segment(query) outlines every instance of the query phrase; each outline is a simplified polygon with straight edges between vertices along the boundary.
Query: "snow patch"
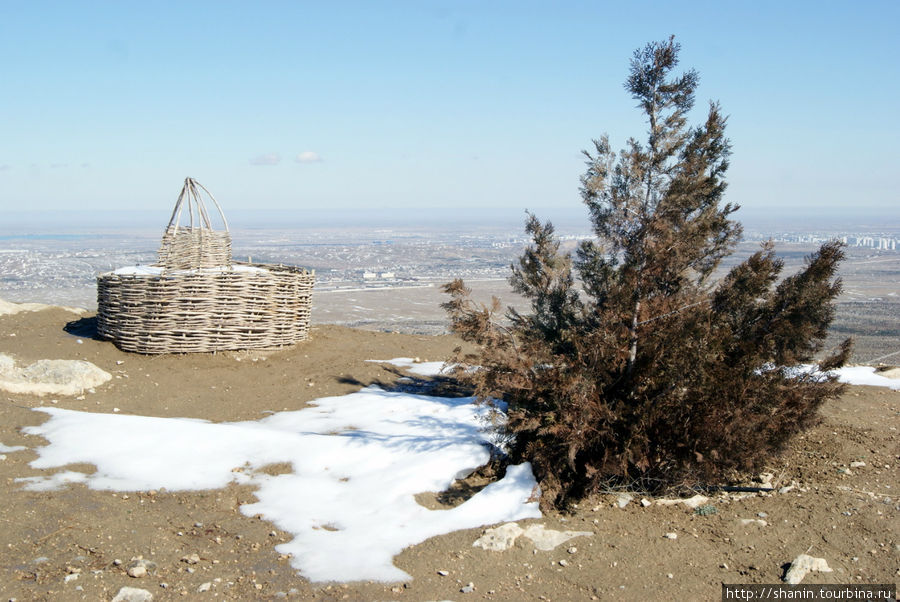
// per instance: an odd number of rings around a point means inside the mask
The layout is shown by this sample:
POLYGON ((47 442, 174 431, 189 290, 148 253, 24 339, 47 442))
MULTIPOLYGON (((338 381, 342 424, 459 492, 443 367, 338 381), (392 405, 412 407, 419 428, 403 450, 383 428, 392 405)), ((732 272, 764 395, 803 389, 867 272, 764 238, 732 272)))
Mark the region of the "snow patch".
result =
MULTIPOLYGON (((848 367, 844 367, 828 372, 827 374, 836 376, 840 382, 853 385, 861 385, 887 387, 896 390, 900 390, 900 380, 882 375, 877 373, 875 367, 867 366, 852 366, 848 367)), ((815 373, 819 374, 818 367, 814 365, 802 365, 797 368, 800 372, 809 373, 815 373)))
POLYGON ((40 457, 31 463, 32 468, 47 469, 82 462, 97 466, 94 474, 66 472, 48 477, 19 479, 27 489, 54 489, 68 482, 84 482, 89 488, 123 491, 159 489, 186 490, 221 488, 232 482, 256 485, 258 502, 240 508, 248 516, 260 514, 295 538, 276 547, 279 552, 293 555, 292 566, 311 581, 407 581, 411 576, 392 564, 392 558, 408 546, 451 531, 528 518, 540 518, 537 486, 529 464, 508 467, 505 478, 488 486, 461 505, 448 510, 429 510, 416 503, 416 493, 446 490, 456 477, 490 461, 492 431, 481 428, 490 409, 469 398, 439 398, 386 391, 374 386, 349 395, 316 400, 312 408, 274 414, 258 421, 215 423, 193 419, 89 413, 53 408, 35 408, 51 416, 44 424, 23 429, 28 434, 43 436, 50 444, 36 449, 40 457), (271 463, 290 463, 293 472, 272 476, 259 470, 271 463))
POLYGON ((112 274, 119 275, 144 276, 157 276, 164 274, 220 273, 223 272, 267 272, 268 270, 254 266, 240 265, 235 264, 231 266, 210 267, 192 270, 179 270, 165 269, 159 266, 151 265, 145 265, 127 266, 116 269, 112 274))

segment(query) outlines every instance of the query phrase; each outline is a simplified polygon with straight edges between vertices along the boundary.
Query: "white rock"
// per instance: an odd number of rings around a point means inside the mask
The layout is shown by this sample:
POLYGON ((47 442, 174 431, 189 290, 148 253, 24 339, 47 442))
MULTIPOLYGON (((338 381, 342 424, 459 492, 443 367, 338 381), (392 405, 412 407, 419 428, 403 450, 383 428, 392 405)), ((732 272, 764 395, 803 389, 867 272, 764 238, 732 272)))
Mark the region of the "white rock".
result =
POLYGON ((14 359, 8 355, 0 354, 0 389, 17 394, 31 394, 41 396, 48 394, 57 395, 77 395, 88 389, 102 384, 112 379, 111 375, 89 362, 81 360, 39 360, 24 368, 18 368, 14 359))
POLYGON ((503 551, 511 548, 514 544, 517 538, 525 532, 517 523, 510 522, 498 527, 486 529, 483 535, 473 543, 473 547, 479 547, 486 550, 497 551, 503 551))
POLYGON ((678 538, 676 537, 678 537, 677 533, 673 532, 669 532, 664 535, 665 538, 673 540, 678 538))
POLYGON ((799 584, 808 572, 833 572, 825 559, 812 557, 806 554, 801 554, 794 559, 789 568, 783 580, 789 584, 799 584))
POLYGON ((190 564, 197 564, 200 562, 200 558, 198 554, 192 553, 181 558, 181 561, 190 564))
POLYGON ((632 495, 628 494, 619 494, 616 499, 616 503, 619 508, 624 508, 634 499, 632 495))
POLYGON ((640 500, 641 506, 646 507, 648 507, 652 505, 652 502, 645 498, 643 498, 640 500))
POLYGON ((198 587, 197 592, 200 593, 206 592, 211 590, 212 586, 212 582, 205 582, 198 587))
POLYGON ((858 468, 865 467, 866 463, 862 461, 854 461, 850 463, 850 467, 853 468, 858 468))
POLYGON ((138 558, 133 558, 126 568, 126 572, 130 577, 139 578, 146 576, 152 570, 156 569, 156 563, 145 559, 139 556, 138 558))
POLYGON ((150 602, 153 598, 152 594, 148 591, 143 589, 128 587, 122 587, 111 601, 114 602, 150 602))
POLYGON ((449 574, 449 572, 445 570, 438 570, 437 573, 438 575, 443 576, 448 576, 449 574))
POLYGON ((739 519, 739 523, 743 526, 747 526, 752 525, 763 527, 767 526, 768 523, 764 520, 760 519, 739 519))
POLYGON ((76 573, 69 573, 71 574, 67 574, 64 578, 64 582, 67 583, 78 579, 80 574, 76 573))
POLYGON ((575 537, 584 536, 592 536, 593 532, 581 531, 559 531, 545 528, 542 524, 532 524, 524 530, 515 523, 508 523, 499 527, 487 529, 481 537, 473 543, 473 547, 480 547, 487 550, 498 551, 503 551, 512 547, 519 536, 523 536, 531 540, 536 548, 543 551, 549 551, 575 537))
POLYGON ((656 500, 656 505, 670 506, 672 505, 683 504, 690 508, 695 509, 700 506, 703 505, 709 501, 708 497, 697 494, 690 498, 669 499, 665 498, 656 500))
POLYGON ((592 536, 593 532, 583 531, 559 531, 547 529, 541 524, 532 524, 524 531, 523 535, 532 541, 537 549, 544 551, 549 551, 571 539, 581 536, 592 536))
POLYGON ((473 583, 469 582, 468 584, 460 589, 460 592, 465 594, 472 593, 475 591, 475 587, 473 583))

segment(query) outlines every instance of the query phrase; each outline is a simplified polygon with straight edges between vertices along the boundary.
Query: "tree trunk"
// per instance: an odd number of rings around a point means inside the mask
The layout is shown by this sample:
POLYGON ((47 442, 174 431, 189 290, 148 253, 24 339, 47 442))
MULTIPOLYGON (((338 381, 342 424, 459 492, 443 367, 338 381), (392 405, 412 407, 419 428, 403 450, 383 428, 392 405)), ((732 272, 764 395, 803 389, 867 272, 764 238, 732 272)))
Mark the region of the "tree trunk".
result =
POLYGON ((630 379, 633 371, 636 360, 638 340, 637 332, 639 315, 641 304, 639 297, 635 302, 631 325, 629 329, 629 356, 626 368, 626 377, 630 379))

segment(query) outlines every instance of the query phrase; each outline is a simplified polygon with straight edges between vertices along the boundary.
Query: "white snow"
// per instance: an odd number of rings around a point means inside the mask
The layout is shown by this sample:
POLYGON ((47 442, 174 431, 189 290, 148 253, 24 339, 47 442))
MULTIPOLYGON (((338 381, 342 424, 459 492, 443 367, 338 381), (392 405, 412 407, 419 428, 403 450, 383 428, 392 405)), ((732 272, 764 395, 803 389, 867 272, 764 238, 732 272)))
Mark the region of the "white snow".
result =
POLYGON ((164 270, 162 267, 153 265, 145 265, 127 266, 116 269, 112 274, 121 275, 146 276, 156 276, 161 275, 164 271, 168 274, 209 273, 214 273, 230 271, 241 272, 268 272, 265 269, 253 266, 241 265, 236 264, 229 267, 216 267, 204 268, 196 270, 164 270))
POLYGON ((7 446, 0 442, 0 453, 9 453, 19 451, 26 449, 26 447, 22 446, 7 446))
POLYGON ((70 482, 82 482, 94 489, 129 491, 154 489, 185 490, 221 488, 231 482, 256 484, 258 502, 240 508, 248 516, 259 514, 295 538, 276 547, 279 552, 293 555, 292 565, 311 581, 404 581, 411 577, 392 563, 392 558, 407 547, 439 534, 496 523, 539 517, 537 486, 528 463, 509 467, 505 478, 490 485, 462 504, 449 510, 428 510, 414 500, 415 493, 445 490, 453 481, 489 461, 492 433, 482 428, 490 408, 474 404, 471 398, 448 399, 389 392, 374 386, 349 395, 321 399, 305 410, 276 413, 258 421, 216 424, 202 420, 77 412, 58 408, 35 408, 51 416, 44 424, 23 429, 27 433, 47 438, 49 445, 35 449, 40 456, 30 466, 43 470, 80 462, 95 464, 97 471, 89 475, 70 471, 46 477, 19 479, 27 489, 49 490, 70 482), (271 476, 258 470, 271 463, 290 463, 293 472, 271 476))
MULTIPOLYGON (((837 376, 840 382, 853 385, 862 385, 888 387, 894 390, 900 390, 900 380, 883 376, 876 373, 876 368, 868 366, 852 366, 848 367, 844 367, 828 372, 837 376)), ((798 368, 804 372, 818 372, 816 365, 803 365, 798 368)))

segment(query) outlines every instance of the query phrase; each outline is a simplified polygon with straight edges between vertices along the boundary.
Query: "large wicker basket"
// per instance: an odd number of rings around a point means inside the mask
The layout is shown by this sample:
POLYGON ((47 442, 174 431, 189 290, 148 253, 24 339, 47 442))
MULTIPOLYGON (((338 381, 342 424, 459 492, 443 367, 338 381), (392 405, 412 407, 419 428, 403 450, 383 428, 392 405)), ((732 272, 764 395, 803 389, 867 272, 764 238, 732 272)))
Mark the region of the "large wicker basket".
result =
POLYGON ((188 177, 163 237, 157 265, 121 269, 98 276, 98 334, 111 340, 122 350, 151 354, 270 348, 294 344, 308 337, 314 272, 291 266, 236 263, 231 260, 231 241, 224 215, 212 195, 195 181, 188 177), (221 215, 225 231, 213 230, 200 190, 209 196, 221 215), (190 223, 186 228, 179 225, 186 204, 190 223))

